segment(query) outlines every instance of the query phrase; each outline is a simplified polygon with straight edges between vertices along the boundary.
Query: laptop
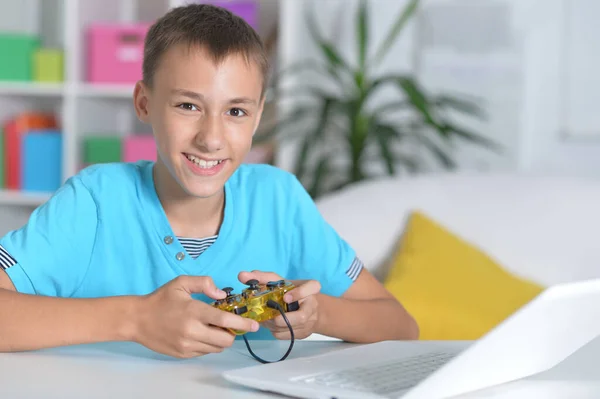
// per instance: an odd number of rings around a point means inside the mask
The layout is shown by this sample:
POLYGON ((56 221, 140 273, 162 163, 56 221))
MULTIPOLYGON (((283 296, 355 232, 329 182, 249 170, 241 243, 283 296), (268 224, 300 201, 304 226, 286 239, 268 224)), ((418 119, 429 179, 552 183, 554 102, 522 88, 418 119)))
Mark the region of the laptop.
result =
POLYGON ((299 398, 337 399, 354 398, 366 399, 375 398, 429 399, 444 398, 470 393, 537 374, 551 368, 600 335, 600 279, 554 285, 548 288, 477 341, 389 341, 360 345, 356 345, 319 355, 290 359, 277 363, 263 364, 226 371, 222 375, 227 380, 246 387, 299 398))

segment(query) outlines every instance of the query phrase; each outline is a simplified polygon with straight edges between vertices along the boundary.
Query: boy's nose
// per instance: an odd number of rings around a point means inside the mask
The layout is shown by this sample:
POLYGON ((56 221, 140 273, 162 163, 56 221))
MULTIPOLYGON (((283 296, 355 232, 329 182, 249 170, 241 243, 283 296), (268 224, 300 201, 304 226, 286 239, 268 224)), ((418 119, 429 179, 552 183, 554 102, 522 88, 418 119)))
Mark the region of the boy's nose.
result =
POLYGON ((223 126, 217 121, 213 121, 203 124, 198 131, 195 138, 196 144, 203 150, 210 153, 220 151, 225 145, 223 126))

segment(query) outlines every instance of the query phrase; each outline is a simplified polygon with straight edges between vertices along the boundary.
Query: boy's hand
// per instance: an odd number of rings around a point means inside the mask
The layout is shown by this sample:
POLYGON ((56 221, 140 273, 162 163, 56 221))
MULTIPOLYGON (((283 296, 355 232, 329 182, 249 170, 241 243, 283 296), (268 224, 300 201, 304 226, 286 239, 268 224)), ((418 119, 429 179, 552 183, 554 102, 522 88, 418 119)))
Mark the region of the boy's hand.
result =
MULTIPOLYGON (((319 282, 315 280, 309 280, 305 281, 290 281, 296 286, 284 296, 285 303, 299 302, 299 310, 287 313, 286 316, 293 330, 296 339, 302 339, 311 335, 315 330, 319 319, 317 295, 320 291, 321 287, 319 282)), ((261 324, 271 331, 275 338, 283 340, 288 340, 292 338, 288 327, 283 317, 280 315, 261 324)), ((251 272, 242 272, 238 275, 238 279, 245 284, 248 280, 255 279, 261 284, 265 284, 271 281, 276 281, 284 279, 275 273, 267 272, 253 271, 251 272)))
POLYGON ((136 326, 134 334, 134 340, 154 351, 171 356, 185 358, 200 356, 210 353, 217 353, 233 344, 235 336, 222 328, 229 328, 247 331, 257 331, 259 326, 257 322, 213 307, 203 302, 192 298, 191 293, 202 293, 215 300, 224 298, 226 294, 215 286, 211 277, 180 276, 169 282, 152 293, 141 298, 136 326))

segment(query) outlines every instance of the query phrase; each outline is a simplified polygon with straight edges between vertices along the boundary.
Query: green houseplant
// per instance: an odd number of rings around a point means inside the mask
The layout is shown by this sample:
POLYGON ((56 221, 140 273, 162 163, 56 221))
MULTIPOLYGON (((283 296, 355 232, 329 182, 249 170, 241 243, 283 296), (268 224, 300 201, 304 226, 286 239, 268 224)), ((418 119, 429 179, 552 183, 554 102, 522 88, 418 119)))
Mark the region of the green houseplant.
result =
POLYGON ((313 198, 349 185, 382 174, 368 170, 370 165, 381 164, 384 174, 395 175, 399 171, 418 172, 425 166, 414 153, 407 152, 404 143, 418 143, 446 168, 454 168, 455 162, 443 148, 456 137, 489 148, 497 148, 493 142, 453 123, 446 115, 445 111, 456 111, 477 118, 485 117, 476 102, 448 95, 427 95, 412 76, 395 74, 389 75, 378 75, 373 72, 374 67, 381 62, 418 7, 419 0, 411 0, 401 12, 382 43, 373 52, 370 47, 367 2, 362 0, 356 14, 356 38, 357 60, 352 64, 342 57, 331 41, 322 36, 311 12, 306 15, 308 29, 319 51, 320 59, 299 63, 279 72, 279 79, 299 73, 316 73, 318 77, 302 80, 302 85, 286 91, 275 87, 274 101, 283 101, 288 94, 295 99, 306 98, 305 102, 296 101, 294 106, 272 126, 261 129, 254 142, 293 140, 299 145, 293 172, 304 185, 313 198), (373 99, 383 87, 389 85, 397 90, 397 97, 382 104, 373 105, 373 99), (397 120, 387 117, 400 109, 409 115, 397 120))

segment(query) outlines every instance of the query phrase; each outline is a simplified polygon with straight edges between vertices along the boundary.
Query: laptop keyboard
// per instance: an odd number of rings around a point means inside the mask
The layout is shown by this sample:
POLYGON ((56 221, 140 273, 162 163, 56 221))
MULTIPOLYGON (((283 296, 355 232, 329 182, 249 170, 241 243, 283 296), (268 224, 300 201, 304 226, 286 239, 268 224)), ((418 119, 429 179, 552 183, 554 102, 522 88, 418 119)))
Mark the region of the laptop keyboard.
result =
POLYGON ((334 388, 340 388, 373 393, 381 395, 387 395, 411 388, 453 358, 455 353, 437 352, 432 352, 398 360, 355 367, 332 372, 302 377, 293 381, 327 386, 334 388))

